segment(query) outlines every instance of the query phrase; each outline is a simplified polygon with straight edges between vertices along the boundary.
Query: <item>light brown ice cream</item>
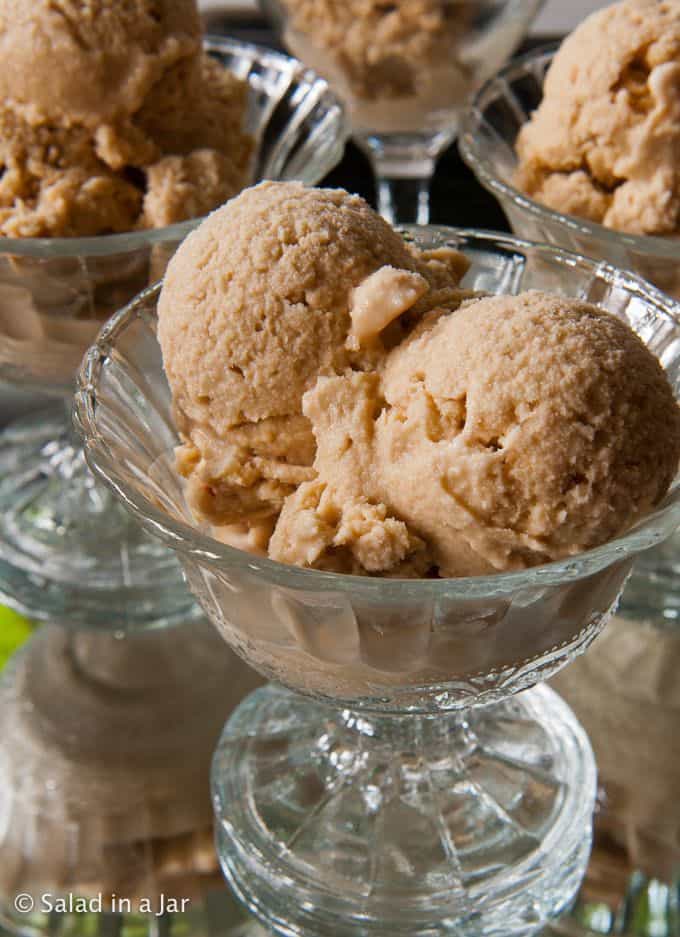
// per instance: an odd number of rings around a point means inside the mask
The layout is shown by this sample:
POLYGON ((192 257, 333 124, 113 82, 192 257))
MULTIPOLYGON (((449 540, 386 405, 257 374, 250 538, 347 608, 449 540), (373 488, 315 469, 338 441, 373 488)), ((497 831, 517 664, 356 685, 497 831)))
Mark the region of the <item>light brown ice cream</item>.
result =
POLYGON ((353 372, 344 376, 321 377, 303 399, 304 414, 312 421, 318 449, 314 463, 315 478, 302 484, 286 499, 269 544, 269 553, 272 558, 292 564, 348 573, 412 576, 424 575, 433 564, 425 542, 410 530, 406 523, 390 512, 377 493, 382 490, 376 475, 375 446, 376 423, 384 403, 379 376, 374 373, 353 372))
POLYGON ((662 368, 625 323, 589 304, 541 292, 469 300, 453 312, 434 311, 386 356, 380 375, 354 374, 319 381, 302 401, 317 438, 316 476, 287 500, 270 542, 270 554, 281 561, 332 568, 345 548, 356 561, 344 570, 414 575, 434 566, 442 576, 465 576, 526 567, 572 555, 605 542, 631 526, 660 500, 674 476, 680 455, 680 415, 662 368), (348 527, 348 515, 359 504, 371 517, 371 527, 348 527))
POLYGON ((377 0, 268 0, 265 6, 274 10, 282 21, 284 42, 292 54, 326 78, 345 103, 355 132, 360 140, 373 132, 381 134, 442 133, 444 141, 454 136, 459 113, 475 87, 489 77, 520 42, 539 3, 505 3, 492 0, 402 0, 393 4, 377 0))
POLYGON ((514 296, 479 297, 459 288, 466 263, 456 251, 417 253, 358 197, 278 182, 248 190, 208 219, 182 246, 171 263, 159 303, 159 337, 183 443, 177 455, 194 514, 230 543, 255 545, 280 562, 336 571, 397 576, 466 576, 534 566, 596 547, 626 530, 659 502, 676 473, 680 451, 680 413, 662 366, 624 321, 584 301, 533 291, 514 296))
POLYGON ((189 479, 189 497, 196 511, 217 525, 272 520, 297 486, 315 475, 312 465, 316 446, 309 422, 302 412, 302 397, 320 375, 373 368, 386 348, 402 337, 408 318, 417 316, 421 306, 459 298, 458 281, 467 265, 456 251, 417 252, 361 199, 339 190, 309 189, 295 183, 265 183, 247 190, 207 219, 184 243, 169 265, 159 304, 159 336, 179 428, 186 442, 179 455, 181 470, 189 479), (392 298, 387 316, 381 303, 371 298, 370 277, 380 272, 392 298))
POLYGON ((669 383, 659 363, 625 322, 588 303, 534 291, 514 296, 494 296, 467 302, 457 312, 427 321, 386 359, 382 391, 387 403, 376 423, 376 466, 391 508, 431 544, 442 575, 468 575, 530 566, 571 555, 603 543, 623 532, 661 500, 675 474, 680 456, 680 414, 669 383))
POLYGON ((60 123, 68 116, 75 122, 95 129, 103 123, 111 124, 141 108, 151 86, 170 68, 194 55, 201 31, 199 15, 194 0, 133 0, 123 3, 106 0, 34 0, 29 4, 16 0, 1 0, 0 7, 2 26, 0 45, 6 67, 0 77, 0 96, 12 108, 24 113, 31 123, 47 120, 60 123), (41 66, 42 56, 56 70, 49 74, 41 66))
POLYGON ((85 2, 0 0, 0 53, 3 63, 0 91, 0 234, 11 237, 53 237, 86 236, 133 230, 137 227, 158 227, 207 213, 247 183, 251 142, 242 128, 247 85, 202 54, 200 24, 195 0, 89 0, 85 2))
POLYGON ((346 101, 355 126, 388 131, 420 130, 431 121, 451 121, 450 111, 461 104, 473 86, 474 74, 471 64, 464 65, 460 59, 460 48, 474 13, 472 4, 439 0, 407 0, 392 5, 375 0, 349 0, 343 3, 326 0, 286 0, 282 4, 289 17, 285 32, 286 44, 293 54, 328 78, 346 101))
POLYGON ((562 44, 545 79, 543 100, 529 123, 522 128, 516 146, 520 161, 515 183, 535 199, 560 212, 576 215, 632 234, 677 235, 680 231, 680 4, 677 0, 625 0, 590 15, 562 44))

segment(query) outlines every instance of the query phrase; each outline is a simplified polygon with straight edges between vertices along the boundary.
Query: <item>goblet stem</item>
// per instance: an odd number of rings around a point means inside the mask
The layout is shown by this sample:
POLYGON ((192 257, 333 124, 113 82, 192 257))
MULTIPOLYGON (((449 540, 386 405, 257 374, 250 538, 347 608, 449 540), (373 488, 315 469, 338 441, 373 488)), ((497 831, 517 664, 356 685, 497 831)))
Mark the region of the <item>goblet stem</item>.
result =
POLYGON ((414 223, 421 224, 429 224, 430 216, 429 192, 431 176, 414 178, 378 176, 376 180, 377 185, 378 209, 381 215, 393 225, 414 223))
POLYGON ((379 212, 392 224, 428 224, 430 216, 430 184, 434 173, 437 156, 452 138, 452 133, 424 134, 369 134, 357 133, 356 141, 370 159, 376 178, 379 212))
POLYGON ((227 724, 212 767, 220 857, 225 873, 241 899, 267 924, 288 935, 407 935, 454 934, 460 937, 532 935, 574 898, 587 863, 595 788, 594 764, 588 743, 567 707, 548 688, 537 688, 511 700, 465 712, 426 716, 403 713, 378 714, 332 709, 273 686, 252 693, 227 724))

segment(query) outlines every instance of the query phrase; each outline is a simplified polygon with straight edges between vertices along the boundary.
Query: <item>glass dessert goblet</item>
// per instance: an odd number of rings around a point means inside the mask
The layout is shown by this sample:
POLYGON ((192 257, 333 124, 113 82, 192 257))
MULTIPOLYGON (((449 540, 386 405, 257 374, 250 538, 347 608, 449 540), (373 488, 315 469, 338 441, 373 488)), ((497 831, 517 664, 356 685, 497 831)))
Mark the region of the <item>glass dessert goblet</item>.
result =
POLYGON ((513 181, 518 163, 515 144, 518 133, 541 102, 545 76, 555 55, 555 48, 544 48, 515 59, 483 86, 462 116, 459 139, 461 154, 479 180, 499 201, 516 235, 554 244, 562 248, 607 261, 615 266, 633 271, 676 298, 680 298, 680 280, 677 238, 623 233, 585 219, 555 211, 539 203, 515 188, 513 181))
MULTIPOLYGON (((74 621, 79 616, 88 627, 101 615, 107 628, 115 617, 124 628, 150 590, 164 585, 183 607, 184 591, 176 558, 142 533, 104 487, 96 485, 84 462, 80 445, 72 436, 70 409, 74 375, 82 355, 106 319, 150 283, 160 278, 177 245, 200 219, 164 228, 88 238, 0 239, 0 378, 13 384, 37 386, 61 399, 49 413, 40 413, 9 426, 0 435, 0 597, 33 618, 74 621)), ((251 181, 269 178, 318 182, 340 159, 347 132, 342 109, 324 81, 287 56, 229 39, 207 39, 204 48, 249 85, 246 128, 256 140, 251 181)))
MULTIPOLYGON (((670 535, 680 520, 680 487, 677 482, 659 508, 625 536, 581 555, 524 571, 475 578, 406 580, 347 576, 287 566, 220 544, 192 520, 173 458, 177 437, 155 329, 158 286, 141 295, 106 326, 82 366, 76 400, 77 419, 89 463, 145 526, 178 552, 192 590, 230 645, 276 684, 257 691, 241 705, 226 726, 213 764, 213 788, 223 869, 239 895, 259 917, 282 934, 393 934, 526 935, 537 931, 573 899, 587 863, 596 769, 587 740, 565 703, 537 682, 552 675, 590 644, 615 606, 635 555, 670 535)), ((569 253, 507 237, 435 227, 414 227, 407 232, 420 248, 456 247, 472 261, 463 284, 473 289, 507 293, 537 288, 592 300, 627 320, 662 362, 680 394, 680 331, 667 298, 635 277, 569 253)))
POLYGON ((429 222, 429 188, 438 155, 455 138, 460 113, 470 94, 504 62, 518 46, 541 5, 541 0, 434 0, 425 3, 379 4, 341 4, 303 0, 261 0, 261 5, 276 25, 289 52, 326 77, 347 107, 355 139, 371 161, 377 181, 378 209, 392 223, 429 222))
MULTIPOLYGON (((499 201, 514 231, 518 236, 549 243, 605 261, 640 275, 677 300, 680 299, 680 270, 677 238, 627 234, 575 216, 564 214, 544 206, 518 190, 513 182, 518 163, 515 144, 518 133, 541 102, 545 76, 555 55, 555 49, 543 49, 524 56, 511 63, 481 89, 463 116, 459 141, 462 156, 480 181, 499 201)), ((680 537, 676 535, 655 550, 643 554, 636 564, 632 580, 624 599, 634 616, 650 616, 678 620, 680 616, 680 537)), ((680 311, 676 302, 676 317, 680 311)))

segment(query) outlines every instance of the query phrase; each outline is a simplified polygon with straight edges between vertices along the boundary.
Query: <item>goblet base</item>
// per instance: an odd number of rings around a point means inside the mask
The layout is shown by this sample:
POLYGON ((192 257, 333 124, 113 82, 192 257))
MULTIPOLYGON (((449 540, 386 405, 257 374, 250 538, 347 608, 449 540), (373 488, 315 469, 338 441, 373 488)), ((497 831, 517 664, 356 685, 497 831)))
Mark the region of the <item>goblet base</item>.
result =
POLYGON ((555 693, 542 685, 506 701, 459 714, 376 716, 336 710, 270 685, 251 694, 227 723, 212 766, 219 857, 227 879, 249 909, 276 932, 287 935, 456 935, 460 937, 489 937, 534 934, 569 905, 578 890, 589 857, 596 770, 589 742, 571 712, 555 693))
POLYGON ((195 606, 184 585, 179 564, 172 553, 147 536, 106 488, 96 483, 85 462, 82 450, 73 440, 69 414, 62 403, 53 408, 12 423, 0 435, 0 598, 7 604, 35 619, 90 627, 99 625, 124 629, 154 625, 161 621, 182 621, 190 617, 195 606))

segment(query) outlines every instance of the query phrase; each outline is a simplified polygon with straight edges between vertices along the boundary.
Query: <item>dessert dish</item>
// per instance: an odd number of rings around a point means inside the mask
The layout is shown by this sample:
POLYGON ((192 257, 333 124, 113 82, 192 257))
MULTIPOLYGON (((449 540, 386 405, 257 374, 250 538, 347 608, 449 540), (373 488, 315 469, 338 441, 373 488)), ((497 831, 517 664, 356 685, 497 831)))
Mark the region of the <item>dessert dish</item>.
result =
MULTIPOLYGON (((4 482, 0 496, 0 592, 16 607, 39 619, 81 620, 87 627, 97 620, 103 606, 108 615, 119 614, 124 628, 144 602, 148 582, 179 582, 176 562, 150 545, 108 499, 105 492, 93 488, 80 451, 71 436, 70 394, 77 365, 103 320, 162 275, 170 255, 199 219, 191 219, 168 226, 85 237, 0 237, 0 378, 13 384, 32 385, 67 398, 50 412, 33 415, 2 432, 0 471, 4 482), (123 611, 119 598, 121 584, 138 590, 134 602, 123 611), (111 603, 101 600, 110 587, 111 603)), ((255 178, 291 176, 313 183, 330 170, 342 153, 347 130, 341 106, 321 79, 286 56, 233 39, 204 39, 203 48, 217 68, 244 82, 247 92, 245 119, 255 144, 249 169, 255 178)), ((183 5, 157 8, 178 29, 183 5)), ((198 108, 187 119, 187 128, 202 114, 208 121, 206 132, 211 132, 214 115, 198 108)), ((112 15, 130 18, 135 5, 118 5, 112 15)), ((158 128, 159 135, 182 117, 180 96, 176 115, 158 128)), ((17 22, 30 18, 32 9, 16 6, 17 22)), ((139 48, 144 74, 157 59, 145 57, 139 48)), ((227 116, 214 131, 218 135, 230 125, 227 116)), ((180 133, 177 146, 190 145, 180 133)), ((154 11, 155 7, 139 5, 139 10, 154 11)), ((93 70, 100 60, 93 52, 93 70)))
POLYGON ((514 183, 534 199, 559 212, 575 215, 623 232, 640 235, 680 236, 680 173, 677 156, 680 147, 680 4, 675 0, 623 0, 591 15, 561 44, 544 79, 542 102, 518 134, 516 145, 519 161, 514 183))
POLYGON ((280 54, 228 39, 202 40, 195 3, 148 5, 90 4, 77 30, 69 32, 69 20, 48 4, 10 4, 1 34, 16 60, 15 89, 6 74, 0 98, 0 229, 0 335, 0 370, 11 382, 34 383, 49 389, 68 387, 82 354, 104 320, 144 287, 160 278, 175 247, 200 217, 257 178, 290 174, 313 182, 329 170, 341 154, 346 129, 340 107, 322 82, 280 54), (63 77, 58 95, 36 91, 29 60, 35 44, 46 43, 45 64, 63 77), (88 69, 101 97, 79 91, 76 68, 88 69), (265 131, 274 109, 280 122, 276 133, 291 147, 285 153, 265 131), (128 64, 126 96, 120 89, 123 58, 128 64), (118 212, 115 225, 105 216, 118 212))
POLYGON ((158 304, 159 338, 173 399, 176 423, 185 441, 178 454, 179 469, 188 479, 188 499, 198 519, 212 523, 227 540, 231 524, 248 533, 251 542, 282 562, 340 572, 399 576, 468 576, 529 567, 579 553, 622 534, 660 502, 676 473, 680 454, 680 412, 662 367, 625 322, 589 303, 533 290, 513 296, 476 296, 460 287, 468 262, 453 250, 421 251, 408 244, 360 199, 334 190, 311 190, 291 183, 265 183, 246 191, 219 210, 189 236, 170 263, 158 304))
POLYGON ((69 0, 56 4, 43 0, 29 4, 5 0, 0 5, 0 51, 5 65, 0 83, 0 234, 11 238, 80 237, 161 227, 205 214, 248 183, 253 142, 244 128, 248 84, 203 53, 199 13, 194 0, 118 3, 113 0, 96 0, 84 6, 69 0))
POLYGON ((293 54, 325 77, 345 103, 357 141, 371 159, 376 175, 380 212, 392 222, 429 221, 429 182, 438 155, 456 135, 459 114, 468 96, 515 49, 539 7, 539 0, 485 0, 473 3, 466 0, 404 0, 398 3, 384 3, 377 0, 351 0, 342 4, 329 0, 263 0, 262 5, 279 27, 283 41, 293 54))
POLYGON ((420 131, 431 123, 435 128, 454 107, 462 104, 472 88, 475 76, 472 59, 465 61, 465 40, 472 31, 475 15, 474 4, 436 0, 412 0, 390 5, 371 0, 367 3, 355 0, 341 4, 328 0, 284 0, 281 4, 287 15, 283 41, 294 55, 328 77, 349 108, 350 116, 355 127, 384 132, 420 131))
POLYGON ((675 155, 680 145, 680 114, 677 103, 680 95, 680 6, 676 0, 622 0, 591 15, 554 51, 537 50, 508 65, 479 92, 462 119, 460 151, 483 185, 499 199, 517 235, 552 243, 632 270, 676 298, 680 293, 677 262, 677 237, 680 230, 680 182, 675 155))
MULTIPOLYGON (((637 553, 671 534, 679 520, 678 484, 629 531, 577 555, 523 569, 480 576, 397 578, 387 575, 346 575, 284 563, 219 542, 209 521, 199 525, 186 502, 186 482, 178 472, 175 451, 178 439, 157 331, 160 286, 138 297, 104 329, 83 367, 76 405, 90 463, 141 521, 179 554, 192 590, 229 643, 260 670, 302 694, 276 687, 259 690, 240 706, 225 728, 212 773, 222 867, 239 895, 271 928, 290 934, 414 934, 446 929, 461 934, 535 934, 575 896, 587 861, 596 772, 587 741, 562 703, 540 686, 506 700, 555 672, 588 646, 609 616, 637 553)), ((482 293, 550 292, 568 307, 568 296, 592 297, 611 314, 641 331, 650 356, 661 356, 677 395, 677 324, 670 304, 635 277, 550 247, 488 234, 418 227, 410 230, 411 250, 462 252, 470 266, 462 280, 457 260, 439 320, 465 313, 462 295, 483 303, 482 293)), ((395 294, 427 306, 428 288, 414 301, 414 269, 382 265, 353 287, 354 313, 345 317, 344 351, 371 350, 384 364, 434 312, 410 322, 395 294), (376 293, 390 301, 372 305, 376 293), (388 324, 388 310, 402 319, 388 324)), ((381 379, 380 368, 369 360, 362 369, 318 375, 306 396, 344 379, 351 384, 381 379)), ((235 272, 226 263, 203 281, 206 296, 216 297, 235 272)), ((258 304, 260 333, 275 336, 276 302, 258 304)), ((285 250, 261 260, 264 270, 286 269, 285 250)), ((291 295, 297 304, 315 296, 312 283, 291 295)), ((353 442, 340 455, 362 459, 362 447, 353 442)), ((586 306, 590 320, 604 315, 586 306)))
POLYGON ((502 61, 514 48, 535 11, 529 3, 511 13, 507 4, 458 2, 447 0, 406 0, 395 5, 372 0, 351 0, 340 5, 332 0, 281 0, 279 7, 284 24, 283 39, 293 54, 327 77, 347 105, 355 131, 388 134, 421 133, 425 131, 450 132, 455 115, 476 85, 489 73, 489 62, 502 61))
POLYGON ((79 239, 163 228, 203 215, 239 191, 251 178, 254 141, 245 128, 249 84, 204 51, 198 11, 194 0, 121 3, 99 0, 90 4, 3 1, 0 5, 0 48, 5 66, 0 84, 0 329, 5 345, 0 359, 3 369, 18 369, 30 354, 39 384, 53 385, 68 381, 101 322, 144 286, 160 277, 182 231, 136 246, 121 242, 118 252, 86 247, 79 239), (53 251, 45 244, 38 262, 14 242, 72 238, 73 250, 53 251))

